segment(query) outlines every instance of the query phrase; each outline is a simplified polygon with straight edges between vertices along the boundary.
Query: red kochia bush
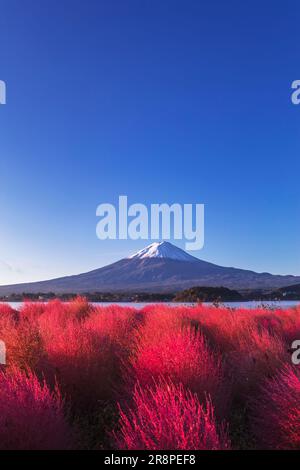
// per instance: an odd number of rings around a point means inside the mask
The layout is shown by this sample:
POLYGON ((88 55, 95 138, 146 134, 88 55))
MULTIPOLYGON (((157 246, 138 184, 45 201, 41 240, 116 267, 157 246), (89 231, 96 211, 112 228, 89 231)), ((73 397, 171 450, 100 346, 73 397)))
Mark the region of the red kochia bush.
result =
POLYGON ((39 302, 25 302, 22 306, 20 310, 20 316, 23 320, 27 319, 28 321, 35 322, 38 318, 45 310, 47 308, 47 304, 39 302))
POLYGON ((127 411, 120 410, 120 431, 114 435, 118 449, 133 450, 212 450, 229 449, 230 443, 226 432, 222 425, 218 431, 215 423, 213 406, 208 398, 205 405, 200 404, 196 395, 184 389, 182 385, 160 383, 153 387, 142 389, 136 385, 133 398, 134 402, 133 408, 127 411))
POLYGON ((91 407, 96 404, 99 400, 107 400, 112 398, 114 381, 118 373, 116 348, 108 336, 103 334, 88 327, 84 322, 74 321, 71 319, 60 329, 54 329, 43 334, 46 350, 49 363, 55 373, 56 378, 68 400, 69 398, 74 406, 81 409, 91 407))
POLYGON ((228 385, 223 375, 221 359, 218 355, 211 352, 207 344, 203 335, 190 327, 184 327, 178 330, 171 329, 170 331, 166 330, 151 331, 147 325, 145 329, 142 329, 135 355, 131 358, 131 371, 129 375, 131 379, 135 380, 143 387, 150 385, 161 379, 170 380, 174 383, 181 383, 187 388, 198 395, 198 398, 205 401, 207 392, 211 395, 218 412, 224 412, 227 404, 226 399, 228 396, 228 385))
POLYGON ((2 311, 0 311, 0 339, 5 342, 7 354, 7 367, 17 367, 24 370, 29 368, 38 373, 44 372, 47 362, 42 340, 36 320, 34 312, 34 304, 30 306, 25 307, 25 311, 15 312, 13 310, 11 314, 2 315, 2 311))
POLYGON ((0 374, 0 450, 36 450, 65 449, 70 446, 70 434, 63 410, 63 401, 58 391, 50 392, 45 383, 40 384, 36 376, 31 373, 26 374, 20 371, 14 370, 7 374, 3 373, 0 374))
POLYGON ((18 311, 14 309, 7 304, 2 303, 1 305, 0 303, 0 318, 9 318, 13 320, 17 321, 19 315, 18 311))
POLYGON ((258 441, 258 446, 264 448, 275 449, 300 449, 300 378, 299 371, 290 366, 286 366, 276 377, 265 382, 262 388, 261 393, 253 403, 253 428, 258 441))
POLYGON ((231 372, 233 383, 233 399, 245 400, 246 396, 256 393, 257 389, 265 378, 274 375, 284 362, 289 359, 286 346, 281 335, 281 325, 280 318, 267 309, 255 309, 251 310, 239 309, 234 310, 215 308, 199 307, 186 312, 189 318, 199 322, 200 328, 208 339, 212 348, 220 350, 225 360, 227 370, 231 372))
POLYGON ((91 330, 106 336, 116 345, 122 350, 122 356, 128 354, 132 347, 134 342, 136 329, 139 323, 138 313, 136 309, 127 307, 121 307, 117 305, 111 305, 113 306, 98 307, 94 307, 94 311, 85 322, 85 326, 91 330))
POLYGON ((259 330, 252 328, 253 329, 241 333, 236 345, 236 349, 228 354, 228 362, 234 375, 235 384, 235 391, 240 398, 254 394, 265 379, 272 377, 289 358, 282 339, 273 335, 266 330, 259 330))

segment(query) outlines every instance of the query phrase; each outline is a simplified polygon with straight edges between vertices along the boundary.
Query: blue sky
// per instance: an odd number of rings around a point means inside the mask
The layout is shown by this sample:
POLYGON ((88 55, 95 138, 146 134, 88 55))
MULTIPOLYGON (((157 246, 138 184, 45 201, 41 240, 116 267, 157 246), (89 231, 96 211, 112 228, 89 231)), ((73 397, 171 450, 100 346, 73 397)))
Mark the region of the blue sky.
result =
POLYGON ((196 256, 220 264, 276 273, 300 274, 299 218, 300 200, 299 178, 300 124, 300 107, 291 104, 291 82, 300 78, 298 53, 300 37, 299 22, 300 2, 181 1, 147 0, 80 1, 76 0, 0 0, 0 79, 7 83, 7 104, 0 107, 0 284, 43 279, 85 271, 113 262, 143 247, 146 241, 101 241, 96 238, 96 206, 103 202, 116 203, 120 194, 128 195, 129 203, 204 203, 206 208, 205 247, 196 256))

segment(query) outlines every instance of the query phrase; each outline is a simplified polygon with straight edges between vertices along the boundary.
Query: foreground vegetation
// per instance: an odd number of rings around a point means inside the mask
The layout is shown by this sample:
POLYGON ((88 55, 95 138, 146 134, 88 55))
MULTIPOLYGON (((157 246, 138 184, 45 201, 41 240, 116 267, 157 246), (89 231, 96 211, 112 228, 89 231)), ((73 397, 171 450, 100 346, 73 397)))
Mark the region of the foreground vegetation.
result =
POLYGON ((19 312, 4 304, 0 305, 0 339, 5 342, 7 350, 7 363, 0 372, 0 449, 212 449, 249 449, 257 448, 286 449, 300 449, 300 376, 298 367, 292 365, 290 348, 293 341, 300 338, 300 307, 283 310, 251 310, 201 306, 193 307, 150 305, 141 310, 116 306, 100 307, 91 305, 83 297, 67 303, 56 300, 46 303, 26 303, 19 312))

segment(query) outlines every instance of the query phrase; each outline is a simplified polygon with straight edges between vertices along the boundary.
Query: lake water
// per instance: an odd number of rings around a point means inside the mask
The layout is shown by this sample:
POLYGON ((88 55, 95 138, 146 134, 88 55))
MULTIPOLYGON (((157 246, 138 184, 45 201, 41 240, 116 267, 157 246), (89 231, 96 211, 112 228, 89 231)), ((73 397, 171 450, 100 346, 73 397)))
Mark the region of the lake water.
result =
MULTIPOLYGON (((225 302, 221 304, 229 308, 245 308, 250 309, 265 306, 272 309, 276 308, 280 308, 282 309, 292 307, 298 305, 300 306, 300 301, 272 301, 268 302, 254 301, 245 301, 243 302, 225 302)), ((133 307, 139 309, 152 303, 143 303, 121 302, 95 302, 94 305, 105 306, 113 305, 117 305, 127 307, 133 307)), ((187 306, 192 306, 196 304, 190 303, 171 303, 165 302, 164 305, 174 306, 178 306, 182 305, 187 306)), ((18 309, 22 306, 23 302, 8 302, 9 305, 16 309, 18 309)), ((214 305, 209 302, 205 302, 204 305, 214 305)), ((155 302, 151 304, 159 304, 159 302, 155 302)))

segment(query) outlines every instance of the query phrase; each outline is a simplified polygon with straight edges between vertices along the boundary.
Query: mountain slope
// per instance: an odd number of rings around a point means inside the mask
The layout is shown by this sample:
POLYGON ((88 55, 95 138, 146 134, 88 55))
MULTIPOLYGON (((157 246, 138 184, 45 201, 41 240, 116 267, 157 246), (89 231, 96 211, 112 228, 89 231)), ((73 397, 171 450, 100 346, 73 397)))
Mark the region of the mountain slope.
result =
POLYGON ((45 281, 0 287, 0 296, 15 294, 30 293, 67 293, 129 291, 162 292, 173 292, 198 285, 216 287, 221 286, 233 289, 252 289, 279 288, 293 284, 300 283, 300 276, 283 276, 266 273, 256 273, 252 271, 228 267, 219 266, 194 257, 167 242, 150 245, 129 258, 123 259, 110 265, 82 274, 45 281))

